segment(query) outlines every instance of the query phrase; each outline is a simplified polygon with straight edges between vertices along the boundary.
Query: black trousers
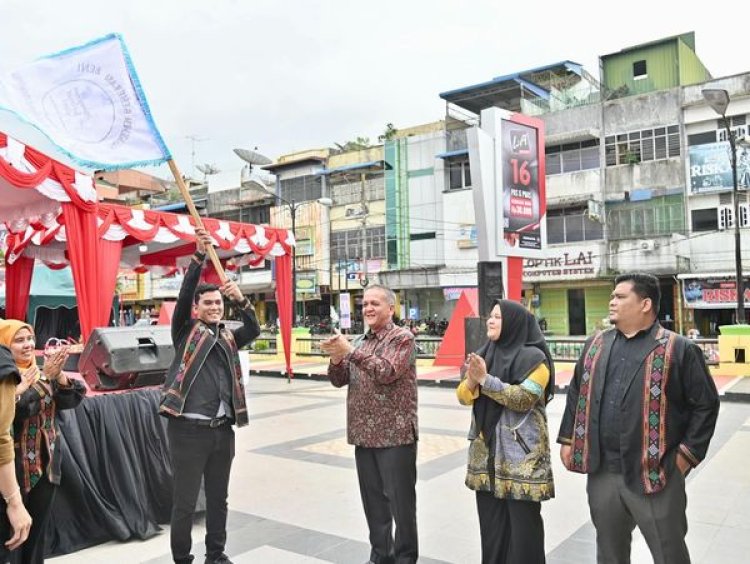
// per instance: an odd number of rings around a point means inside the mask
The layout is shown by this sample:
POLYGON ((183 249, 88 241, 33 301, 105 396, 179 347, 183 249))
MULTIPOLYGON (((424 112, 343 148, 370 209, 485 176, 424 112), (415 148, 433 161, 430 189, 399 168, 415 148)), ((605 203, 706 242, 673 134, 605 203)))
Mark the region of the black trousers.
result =
POLYGON ((587 488, 591 517, 597 532, 597 562, 601 564, 630 564, 632 532, 637 524, 645 539, 655 564, 689 564, 690 558, 685 539, 688 528, 686 513, 687 502, 684 477, 676 469, 668 477, 665 488, 658 493, 647 495, 631 491, 626 485, 621 474, 601 471, 588 475, 587 488))
POLYGON ((226 541, 227 502, 230 471, 235 452, 234 431, 229 423, 215 428, 199 426, 182 419, 170 419, 168 423, 168 435, 173 474, 173 504, 171 518, 170 543, 173 558, 176 563, 190 563, 193 559, 191 554, 192 542, 191 533, 195 508, 202 478, 206 497, 206 531, 205 542, 207 558, 214 559, 223 553, 226 541))
POLYGON ((23 496, 23 502, 32 519, 32 524, 27 540, 17 549, 11 552, 7 551, 4 545, 10 535, 10 529, 6 514, 6 506, 2 502, 2 520, 0 546, 0 562, 4 563, 9 562, 13 564, 40 564, 44 562, 45 539, 45 533, 57 487, 49 481, 45 473, 27 495, 23 496))
POLYGON ((544 531, 540 502, 499 499, 490 492, 476 492, 476 497, 480 528, 482 555, 482 564, 539 564, 545 562, 544 539, 544 531))
POLYGON ((370 560, 376 564, 414 564, 418 558, 418 540, 416 516, 416 461, 417 445, 415 443, 389 448, 375 448, 355 447, 355 457, 361 496, 368 525, 371 548, 370 560), (395 522, 395 544, 393 533, 393 523, 395 522))

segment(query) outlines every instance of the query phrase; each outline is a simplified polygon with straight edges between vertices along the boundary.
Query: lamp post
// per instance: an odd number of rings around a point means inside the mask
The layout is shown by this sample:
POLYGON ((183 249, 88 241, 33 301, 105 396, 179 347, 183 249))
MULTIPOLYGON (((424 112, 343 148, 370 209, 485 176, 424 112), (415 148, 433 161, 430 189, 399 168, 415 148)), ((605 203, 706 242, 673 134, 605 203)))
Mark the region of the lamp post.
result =
POLYGON ((728 92, 723 89, 703 89, 702 95, 711 108, 722 118, 730 148, 730 160, 732 173, 733 185, 734 231, 735 271, 737 296, 736 313, 736 324, 744 323, 745 319, 744 294, 744 284, 742 266, 739 206, 736 153, 736 145, 734 135, 730 128, 726 113, 730 100, 728 92))

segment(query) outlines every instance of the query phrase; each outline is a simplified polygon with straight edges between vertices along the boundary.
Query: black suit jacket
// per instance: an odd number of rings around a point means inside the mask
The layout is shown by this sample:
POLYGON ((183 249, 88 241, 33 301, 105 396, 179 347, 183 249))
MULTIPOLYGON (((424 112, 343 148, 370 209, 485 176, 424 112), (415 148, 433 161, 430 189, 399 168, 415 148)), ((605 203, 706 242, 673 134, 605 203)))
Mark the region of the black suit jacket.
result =
MULTIPOLYGON (((701 349, 694 342, 676 334, 669 365, 667 385, 663 392, 666 396, 666 413, 658 427, 663 434, 666 448, 659 464, 668 477, 674 469, 674 461, 678 449, 694 467, 705 457, 718 418, 719 402, 717 390, 705 362, 701 349)), ((656 322, 637 349, 638 361, 637 368, 625 376, 620 399, 621 417, 620 451, 622 459, 624 480, 630 489, 645 493, 643 479, 644 431, 648 426, 644 419, 649 415, 644 402, 648 391, 644 389, 646 358, 659 345, 656 336, 661 326, 656 322)), ((601 404, 611 349, 616 335, 616 328, 602 334, 602 351, 592 376, 588 428, 589 451, 588 472, 593 473, 599 469, 601 461, 600 436, 601 428, 609 423, 601 418, 601 404)), ((580 388, 585 356, 596 336, 592 336, 587 341, 583 353, 578 361, 568 390, 566 407, 557 440, 562 444, 572 444, 575 423, 576 407, 580 399, 580 388)))

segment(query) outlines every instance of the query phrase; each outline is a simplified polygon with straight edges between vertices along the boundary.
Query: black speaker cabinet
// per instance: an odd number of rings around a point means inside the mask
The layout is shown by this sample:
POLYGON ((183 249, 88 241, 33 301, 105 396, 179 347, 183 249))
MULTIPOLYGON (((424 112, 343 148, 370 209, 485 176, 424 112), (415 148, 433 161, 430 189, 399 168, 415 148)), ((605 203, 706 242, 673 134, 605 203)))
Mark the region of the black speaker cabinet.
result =
POLYGON ((167 370, 171 364, 175 354, 169 326, 164 325, 137 327, 117 327, 97 328, 91 334, 81 355, 78 370, 90 387, 99 390, 118 390, 163 384, 167 370))
POLYGON ((466 317, 464 318, 465 334, 465 355, 467 355, 471 352, 476 352, 487 340, 486 318, 472 318, 466 317))
POLYGON ((489 315, 495 300, 503 298, 504 291, 503 284, 503 267, 502 262, 496 261, 481 261, 477 263, 478 265, 478 275, 479 313, 480 317, 486 319, 489 315))

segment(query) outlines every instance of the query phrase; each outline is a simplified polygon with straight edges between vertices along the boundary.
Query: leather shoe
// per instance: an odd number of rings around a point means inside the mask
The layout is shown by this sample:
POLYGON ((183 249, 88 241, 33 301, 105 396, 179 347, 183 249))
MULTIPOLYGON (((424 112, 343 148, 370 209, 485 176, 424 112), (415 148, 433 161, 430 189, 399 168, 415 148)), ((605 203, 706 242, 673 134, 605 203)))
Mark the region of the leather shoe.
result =
POLYGON ((233 564, 226 554, 223 553, 217 557, 213 558, 206 557, 205 564, 233 564))

